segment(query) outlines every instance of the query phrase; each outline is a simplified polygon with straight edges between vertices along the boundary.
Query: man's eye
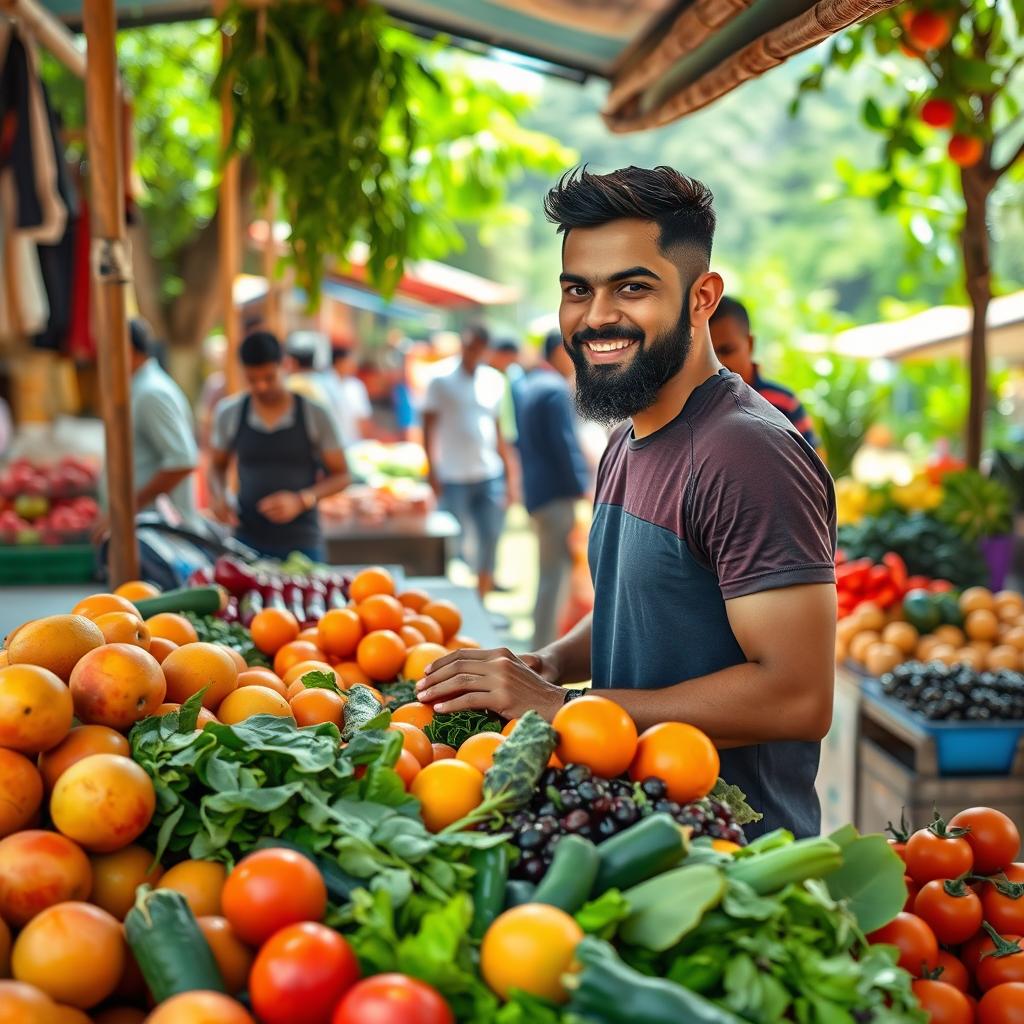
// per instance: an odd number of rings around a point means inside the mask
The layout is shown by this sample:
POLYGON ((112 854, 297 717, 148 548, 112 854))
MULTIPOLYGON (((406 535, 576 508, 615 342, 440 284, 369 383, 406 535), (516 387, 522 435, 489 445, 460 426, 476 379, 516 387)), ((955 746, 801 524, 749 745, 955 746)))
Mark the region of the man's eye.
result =
POLYGON ((571 285, 565 289, 565 294, 575 297, 584 297, 587 293, 585 286, 577 285, 571 285))
POLYGON ((623 285, 623 290, 627 292, 627 294, 637 294, 649 290, 647 285, 637 282, 628 282, 623 285))

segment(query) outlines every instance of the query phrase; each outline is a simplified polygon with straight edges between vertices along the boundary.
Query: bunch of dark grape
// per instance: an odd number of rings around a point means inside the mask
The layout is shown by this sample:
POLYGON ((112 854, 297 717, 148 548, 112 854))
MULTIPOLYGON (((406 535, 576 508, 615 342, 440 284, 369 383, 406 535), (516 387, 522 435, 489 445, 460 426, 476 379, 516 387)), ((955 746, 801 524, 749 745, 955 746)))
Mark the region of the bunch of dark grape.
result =
POLYGON ((549 768, 544 771, 533 799, 528 806, 510 817, 502 829, 512 832, 512 842, 520 854, 510 872, 512 877, 537 882, 544 876, 561 836, 578 834, 598 844, 627 828, 642 818, 654 813, 669 813, 678 823, 693 828, 693 838, 704 836, 725 839, 741 844, 745 841, 742 830, 733 820, 728 808, 716 801, 704 800, 682 805, 668 799, 665 782, 654 776, 637 784, 625 778, 607 779, 594 776, 588 766, 571 764, 561 769, 549 768))
POLYGON ((1008 670, 977 672, 967 665, 947 666, 940 661, 927 662, 909 662, 899 666, 880 680, 882 691, 932 721, 1018 721, 1024 719, 1024 675, 1008 670))

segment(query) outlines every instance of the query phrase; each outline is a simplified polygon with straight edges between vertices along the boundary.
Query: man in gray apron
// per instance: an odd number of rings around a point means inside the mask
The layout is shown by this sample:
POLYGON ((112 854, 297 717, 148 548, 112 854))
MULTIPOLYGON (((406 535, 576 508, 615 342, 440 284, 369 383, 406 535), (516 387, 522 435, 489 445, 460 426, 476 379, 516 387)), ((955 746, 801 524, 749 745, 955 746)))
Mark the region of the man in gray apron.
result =
POLYGON ((322 405, 286 389, 282 348, 277 338, 269 332, 257 332, 245 337, 239 351, 248 390, 220 401, 214 413, 210 478, 211 508, 217 520, 234 526, 236 538, 268 557, 285 558, 291 551, 300 551, 316 561, 323 561, 323 542, 316 509, 318 500, 342 490, 349 482, 348 469, 334 418, 322 405), (233 457, 237 461, 238 493, 232 496, 227 485, 227 472, 233 457))

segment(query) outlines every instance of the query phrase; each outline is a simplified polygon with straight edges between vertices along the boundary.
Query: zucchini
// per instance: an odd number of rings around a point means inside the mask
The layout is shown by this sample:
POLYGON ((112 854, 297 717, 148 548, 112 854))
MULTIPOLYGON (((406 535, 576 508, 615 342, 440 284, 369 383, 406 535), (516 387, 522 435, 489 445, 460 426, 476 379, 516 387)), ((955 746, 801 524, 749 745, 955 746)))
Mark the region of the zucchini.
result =
POLYGON ((563 837, 557 843, 551 864, 537 888, 533 901, 557 907, 569 914, 575 913, 588 899, 597 876, 601 861, 600 854, 595 844, 582 836, 570 834, 563 837))
POLYGON ((160 1003, 179 993, 197 990, 227 991, 212 952, 184 896, 171 889, 153 890, 149 885, 139 886, 136 902, 125 918, 124 926, 126 939, 155 1002, 160 1003))
POLYGON ((224 606, 224 589, 214 585, 200 587, 188 587, 164 592, 156 597, 143 599, 133 602, 139 613, 145 619, 160 613, 177 613, 188 611, 201 615, 217 614, 224 606))
POLYGON ((470 934, 474 939, 481 939, 489 926, 504 908, 509 865, 509 850, 507 844, 503 843, 498 846, 483 850, 473 850, 469 856, 469 863, 475 870, 473 885, 473 916, 470 934))
POLYGON ((505 909, 533 902, 537 887, 529 881, 518 879, 508 880, 505 891, 505 909))
POLYGON ((668 814, 658 813, 643 819, 602 843, 598 849, 600 864, 595 884, 591 896, 595 897, 612 888, 624 890, 672 868, 683 859, 687 852, 687 842, 684 832, 668 814))
POLYGON ((341 907, 350 902, 353 892, 360 888, 368 888, 368 880, 356 878, 346 872, 334 861, 320 855, 313 854, 310 850, 298 844, 277 838, 263 837, 256 842, 254 849, 284 848, 300 853, 316 865, 324 879, 330 902, 341 907))

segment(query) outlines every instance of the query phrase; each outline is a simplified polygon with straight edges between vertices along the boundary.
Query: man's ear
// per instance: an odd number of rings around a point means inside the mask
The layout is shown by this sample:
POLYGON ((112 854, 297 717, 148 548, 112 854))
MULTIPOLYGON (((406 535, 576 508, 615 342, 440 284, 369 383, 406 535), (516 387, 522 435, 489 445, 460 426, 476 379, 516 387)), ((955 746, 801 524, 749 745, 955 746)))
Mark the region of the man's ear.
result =
POLYGON ((724 293, 724 281, 718 273, 709 271, 700 276, 694 283, 690 292, 690 318, 692 326, 701 326, 706 324, 717 308, 724 293))
POLYGON ((748 342, 751 353, 754 349, 755 341, 755 336, 752 334, 748 334, 748 342))

